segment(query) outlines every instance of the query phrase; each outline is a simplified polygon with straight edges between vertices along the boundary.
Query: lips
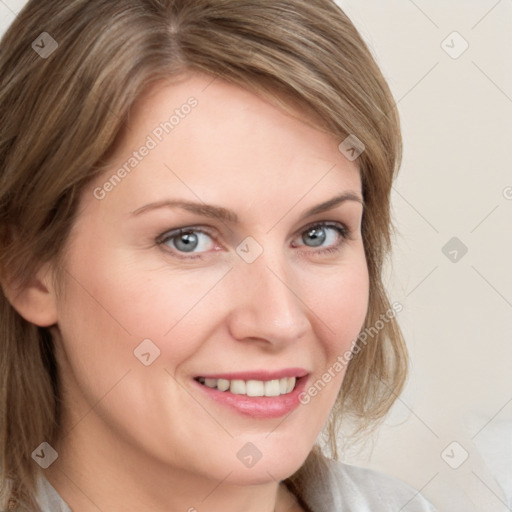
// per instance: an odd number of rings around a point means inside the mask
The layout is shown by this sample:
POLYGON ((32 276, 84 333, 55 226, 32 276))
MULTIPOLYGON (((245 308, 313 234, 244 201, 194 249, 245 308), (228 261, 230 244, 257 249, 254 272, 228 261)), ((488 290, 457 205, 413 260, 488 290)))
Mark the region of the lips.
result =
POLYGON ((202 392, 211 399, 232 409, 244 415, 256 418, 273 418, 282 416, 290 412, 300 404, 298 397, 306 382, 308 372, 301 368, 289 368, 276 371, 254 371, 234 373, 212 374, 198 376, 193 379, 202 392))
POLYGON ((266 371, 262 370, 232 373, 212 374, 207 374, 195 377, 198 382, 210 388, 239 395, 244 395, 257 397, 261 396, 274 397, 290 393, 295 387, 297 380, 305 376, 308 372, 301 368, 288 368, 274 371, 266 371))

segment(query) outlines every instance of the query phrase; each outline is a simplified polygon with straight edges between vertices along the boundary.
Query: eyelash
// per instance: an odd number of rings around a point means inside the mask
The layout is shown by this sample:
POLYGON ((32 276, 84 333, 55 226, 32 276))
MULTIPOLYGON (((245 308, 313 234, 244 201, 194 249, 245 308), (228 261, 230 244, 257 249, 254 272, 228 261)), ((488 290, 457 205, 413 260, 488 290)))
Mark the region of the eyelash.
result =
MULTIPOLYGON (((346 241, 351 239, 351 232, 343 223, 324 221, 315 223, 305 227, 299 234, 299 236, 315 228, 330 228, 335 230, 340 236, 341 240, 335 246, 327 247, 323 249, 310 251, 299 251, 302 252, 312 252, 316 254, 326 255, 338 253, 346 241)), ((214 236, 209 231, 199 227, 192 226, 190 227, 181 228, 171 231, 166 231, 156 238, 156 242, 159 246, 164 245, 171 240, 187 233, 201 233, 206 235, 215 241, 214 236)), ((204 253, 192 253, 188 256, 183 256, 187 253, 182 253, 176 250, 165 250, 172 256, 184 260, 204 259, 204 253)))

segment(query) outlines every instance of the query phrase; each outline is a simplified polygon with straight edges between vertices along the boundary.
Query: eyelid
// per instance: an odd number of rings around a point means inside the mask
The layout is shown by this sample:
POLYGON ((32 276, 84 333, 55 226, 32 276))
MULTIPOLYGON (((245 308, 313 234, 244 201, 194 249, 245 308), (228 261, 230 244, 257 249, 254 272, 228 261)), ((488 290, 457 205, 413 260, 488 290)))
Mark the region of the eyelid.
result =
POLYGON ((329 228, 338 229, 343 232, 343 235, 347 237, 347 238, 352 235, 352 232, 346 224, 342 222, 338 221, 333 221, 322 220, 310 223, 299 229, 294 236, 300 235, 303 233, 316 227, 322 227, 329 228))
POLYGON ((212 233, 213 229, 208 226, 202 225, 193 225, 191 226, 186 226, 178 228, 171 229, 166 231, 159 235, 156 239, 157 243, 163 243, 167 240, 183 233, 190 232, 190 231, 203 233, 209 236, 213 239, 216 239, 212 233))

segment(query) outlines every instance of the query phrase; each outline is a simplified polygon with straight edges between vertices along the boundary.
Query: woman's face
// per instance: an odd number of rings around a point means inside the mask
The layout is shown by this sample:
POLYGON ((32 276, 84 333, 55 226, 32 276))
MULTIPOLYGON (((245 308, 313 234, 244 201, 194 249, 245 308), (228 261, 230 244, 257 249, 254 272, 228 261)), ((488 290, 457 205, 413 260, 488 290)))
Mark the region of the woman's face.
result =
POLYGON ((81 208, 67 246, 62 296, 57 299, 58 325, 53 329, 64 390, 65 432, 83 458, 135 468, 135 459, 149 472, 157 467, 219 481, 223 479, 242 484, 284 479, 295 471, 308 455, 335 401, 346 369, 337 361, 352 345, 363 325, 368 305, 368 274, 360 228, 363 210, 360 178, 356 163, 345 158, 337 146, 342 141, 311 127, 241 88, 197 74, 189 74, 178 82, 160 83, 140 100, 129 121, 125 137, 109 162, 110 170, 91 184, 82 197, 81 208), (90 441, 86 449, 80 449, 80 439, 90 441))

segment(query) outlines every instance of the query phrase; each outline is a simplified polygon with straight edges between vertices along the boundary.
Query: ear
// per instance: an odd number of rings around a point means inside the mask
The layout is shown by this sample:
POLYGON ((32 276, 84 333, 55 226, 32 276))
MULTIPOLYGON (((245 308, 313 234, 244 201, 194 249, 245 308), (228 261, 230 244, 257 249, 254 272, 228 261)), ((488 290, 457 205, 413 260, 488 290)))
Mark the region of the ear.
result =
POLYGON ((57 323, 57 310, 56 297, 53 286, 52 276, 52 272, 49 265, 42 265, 34 277, 30 280, 28 284, 22 287, 11 281, 3 280, 2 285, 5 294, 8 300, 17 312, 26 320, 31 323, 41 327, 49 327, 57 323))

